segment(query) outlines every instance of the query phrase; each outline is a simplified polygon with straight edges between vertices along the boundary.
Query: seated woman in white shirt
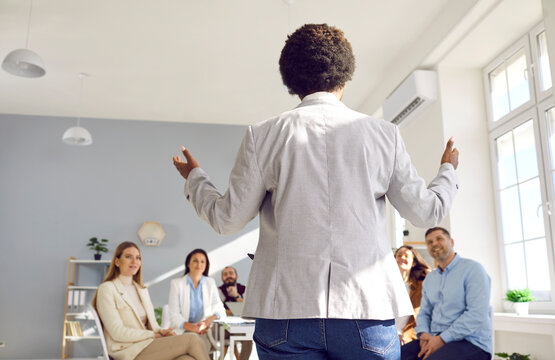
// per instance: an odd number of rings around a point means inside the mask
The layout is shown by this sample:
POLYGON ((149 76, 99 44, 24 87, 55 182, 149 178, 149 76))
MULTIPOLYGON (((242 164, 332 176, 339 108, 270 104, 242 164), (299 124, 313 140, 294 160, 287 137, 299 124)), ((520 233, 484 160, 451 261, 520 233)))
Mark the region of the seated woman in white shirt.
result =
POLYGON ((201 249, 195 249, 188 254, 185 261, 185 272, 183 277, 172 280, 170 285, 169 302, 170 324, 179 331, 184 331, 199 334, 203 340, 207 353, 210 348, 210 343, 206 335, 213 321, 217 319, 225 318, 226 314, 223 304, 219 296, 218 289, 214 279, 208 277, 210 263, 207 255, 205 251, 201 249))
POLYGON ((158 326, 148 291, 142 283, 142 260, 140 250, 134 242, 122 242, 116 249, 104 281, 98 288, 92 303, 102 322, 109 355, 116 360, 209 360, 199 336, 191 333, 177 336, 172 329, 162 329, 158 326))

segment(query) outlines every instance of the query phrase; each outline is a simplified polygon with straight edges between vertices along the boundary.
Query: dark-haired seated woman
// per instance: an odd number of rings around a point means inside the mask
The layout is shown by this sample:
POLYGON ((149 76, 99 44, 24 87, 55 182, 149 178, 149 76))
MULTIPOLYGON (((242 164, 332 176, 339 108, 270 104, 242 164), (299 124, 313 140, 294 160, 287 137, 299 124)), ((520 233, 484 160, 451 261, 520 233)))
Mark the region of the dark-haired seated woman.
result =
POLYGON ((123 242, 117 247, 103 283, 99 286, 93 300, 92 304, 102 321, 109 355, 116 360, 205 360, 209 360, 198 334, 184 334, 177 337, 173 329, 162 329, 158 326, 148 291, 142 283, 142 260, 139 248, 132 242, 123 242))
MULTIPOLYGON (((415 312, 416 316, 419 312, 422 295, 422 284, 427 274, 431 271, 430 267, 416 249, 409 245, 403 245, 396 250, 394 255, 403 279, 406 285, 409 296, 415 312)), ((414 329, 416 325, 415 316, 411 316, 396 320, 399 336, 402 345, 417 339, 416 333, 414 329)))
POLYGON ((169 302, 170 321, 171 325, 176 328, 178 332, 182 331, 199 334, 204 344, 207 354, 211 347, 207 334, 214 320, 226 317, 225 309, 219 295, 218 289, 214 279, 208 277, 210 263, 206 252, 202 249, 195 249, 186 256, 185 263, 185 272, 183 277, 172 280, 170 285, 169 302))

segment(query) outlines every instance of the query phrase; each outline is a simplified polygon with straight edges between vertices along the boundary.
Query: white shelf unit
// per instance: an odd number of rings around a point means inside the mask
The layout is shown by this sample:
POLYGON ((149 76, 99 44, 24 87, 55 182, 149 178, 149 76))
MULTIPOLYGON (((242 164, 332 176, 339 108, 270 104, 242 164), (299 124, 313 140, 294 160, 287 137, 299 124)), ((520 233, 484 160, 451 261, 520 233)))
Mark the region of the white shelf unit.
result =
POLYGON ((101 278, 106 275, 107 267, 111 261, 109 260, 87 260, 70 257, 68 261, 68 269, 66 290, 65 303, 65 307, 62 338, 62 353, 61 358, 62 360, 70 358, 71 348, 72 341, 91 340, 100 340, 100 336, 84 334, 84 336, 67 335, 68 331, 67 325, 69 321, 77 321, 81 322, 88 321, 94 322, 94 318, 91 313, 87 310, 87 305, 78 303, 72 306, 78 309, 70 309, 68 305, 77 299, 74 294, 79 291, 79 297, 84 296, 80 291, 91 292, 96 291, 98 284, 94 285, 81 285, 77 284, 78 278, 78 271, 79 265, 86 265, 96 267, 95 271, 102 271, 101 278), (68 299, 71 293, 72 299, 68 299))

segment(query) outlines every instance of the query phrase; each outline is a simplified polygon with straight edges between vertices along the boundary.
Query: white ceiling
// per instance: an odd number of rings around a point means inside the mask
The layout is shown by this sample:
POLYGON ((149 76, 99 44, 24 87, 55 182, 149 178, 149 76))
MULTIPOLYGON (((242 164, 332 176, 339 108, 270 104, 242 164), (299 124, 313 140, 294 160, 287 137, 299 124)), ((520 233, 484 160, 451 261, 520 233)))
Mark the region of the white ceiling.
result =
MULTIPOLYGON (((0 113, 76 117, 79 112, 79 72, 92 74, 84 83, 83 105, 80 110, 83 117, 230 124, 251 124, 267 118, 295 105, 299 100, 288 94, 279 77, 278 58, 287 34, 304 23, 327 23, 342 28, 353 45, 357 63, 354 79, 347 85, 344 100, 347 105, 358 109, 370 97, 407 48, 414 48, 433 24, 440 22, 446 11, 463 3, 474 4, 480 0, 296 0, 289 6, 282 0, 157 0, 34 0, 30 31, 29 48, 41 55, 47 67, 47 76, 35 79, 19 78, 0 70, 0 113)), ((21 0, 0 0, 0 59, 14 49, 24 47, 30 1, 21 0)))

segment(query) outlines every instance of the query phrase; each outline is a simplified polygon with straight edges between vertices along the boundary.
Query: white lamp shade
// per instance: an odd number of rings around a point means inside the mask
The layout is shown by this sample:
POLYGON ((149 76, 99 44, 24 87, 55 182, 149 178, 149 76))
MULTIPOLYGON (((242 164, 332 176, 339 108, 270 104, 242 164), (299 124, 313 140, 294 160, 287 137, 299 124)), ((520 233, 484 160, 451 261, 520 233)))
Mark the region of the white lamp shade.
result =
POLYGON ((141 226, 138 231, 138 235, 142 242, 146 246, 159 246, 166 235, 164 230, 159 222, 149 221, 145 221, 141 226))
POLYGON ((5 58, 2 64, 2 68, 9 73, 17 76, 33 78, 42 76, 46 74, 44 63, 38 54, 28 49, 16 49, 9 53, 5 58))
POLYGON ((73 145, 84 146, 93 144, 92 137, 88 130, 82 127, 76 126, 68 129, 64 132, 63 137, 63 141, 68 144, 73 145))

